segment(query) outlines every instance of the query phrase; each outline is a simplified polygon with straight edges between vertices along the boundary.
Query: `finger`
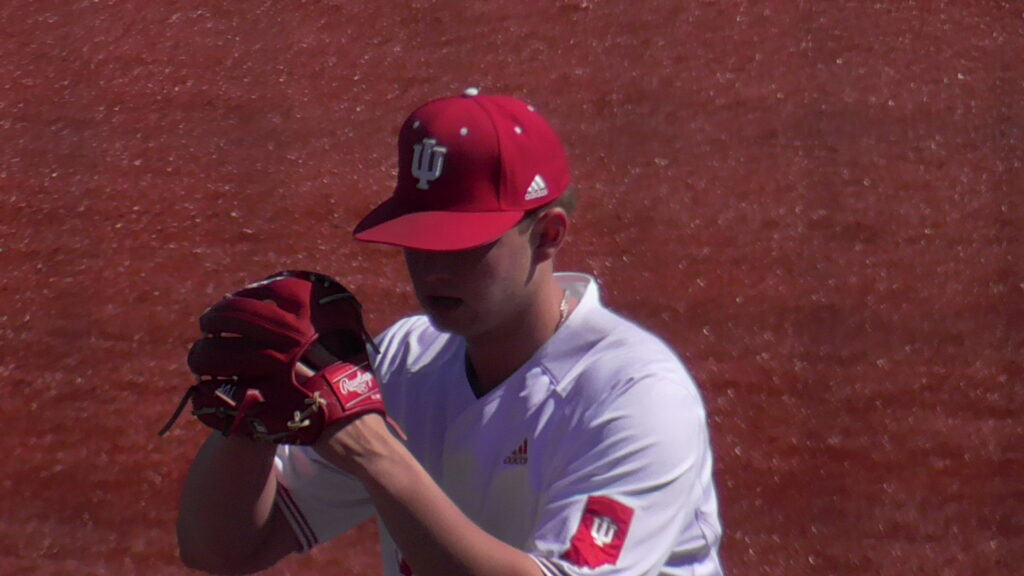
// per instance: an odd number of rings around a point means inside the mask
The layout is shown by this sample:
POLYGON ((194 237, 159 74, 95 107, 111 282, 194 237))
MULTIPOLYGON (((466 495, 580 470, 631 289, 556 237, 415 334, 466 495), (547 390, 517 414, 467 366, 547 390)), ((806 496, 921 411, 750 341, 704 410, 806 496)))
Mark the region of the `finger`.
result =
POLYGON ((200 318, 200 330, 205 333, 227 333, 241 335, 282 350, 301 344, 311 331, 308 321, 303 320, 280 308, 272 301, 235 297, 221 301, 206 311, 200 318))
POLYGON ((304 362, 301 361, 296 363, 294 370, 296 380, 299 384, 303 383, 313 376, 319 370, 315 370, 304 362))

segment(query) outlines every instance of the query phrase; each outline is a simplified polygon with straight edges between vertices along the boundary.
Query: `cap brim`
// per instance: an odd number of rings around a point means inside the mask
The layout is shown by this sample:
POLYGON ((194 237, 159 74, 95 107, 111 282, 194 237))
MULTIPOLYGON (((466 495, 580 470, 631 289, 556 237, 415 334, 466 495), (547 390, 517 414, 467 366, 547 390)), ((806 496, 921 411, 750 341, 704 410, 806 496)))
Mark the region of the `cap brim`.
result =
POLYGON ((370 212, 355 228, 354 237, 360 241, 385 244, 418 250, 441 251, 453 251, 473 248, 487 244, 496 240, 522 220, 523 211, 500 212, 452 212, 430 211, 399 214, 394 203, 389 200, 370 212))

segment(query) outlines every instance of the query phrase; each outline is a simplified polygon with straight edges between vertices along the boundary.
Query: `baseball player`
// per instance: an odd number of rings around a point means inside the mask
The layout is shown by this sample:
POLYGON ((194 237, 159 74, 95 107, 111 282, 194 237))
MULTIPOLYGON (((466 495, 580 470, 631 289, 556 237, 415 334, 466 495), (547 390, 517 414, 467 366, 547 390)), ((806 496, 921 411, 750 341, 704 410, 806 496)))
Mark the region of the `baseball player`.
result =
MULTIPOLYGON (((274 435, 211 434, 193 462, 183 492, 178 527, 181 558, 190 566, 212 572, 256 572, 293 553, 306 551, 377 515, 385 575, 721 575, 718 551, 721 531, 712 476, 712 457, 704 407, 694 382, 675 354, 657 337, 603 306, 597 281, 585 274, 555 273, 555 258, 566 237, 575 202, 566 155, 556 134, 534 108, 515 98, 481 94, 472 88, 461 95, 430 101, 413 112, 400 129, 398 180, 393 195, 364 218, 355 229, 356 240, 401 246, 422 314, 399 321, 377 338, 371 370, 314 341, 295 365, 301 381, 331 382, 345 392, 378 381, 384 400, 327 425, 307 442, 274 443, 274 435)), ((245 332, 236 298, 212 312, 224 326, 206 319, 206 332, 245 332)), ((279 297, 256 294, 296 281, 274 277, 249 290, 252 314, 263 314, 260 303, 279 297)), ((216 372, 232 362, 227 351, 205 354, 201 343, 191 365, 210 355, 216 372)), ((231 406, 263 402, 264 393, 231 399, 231 406)), ((300 427, 311 410, 295 413, 292 423, 300 427)))

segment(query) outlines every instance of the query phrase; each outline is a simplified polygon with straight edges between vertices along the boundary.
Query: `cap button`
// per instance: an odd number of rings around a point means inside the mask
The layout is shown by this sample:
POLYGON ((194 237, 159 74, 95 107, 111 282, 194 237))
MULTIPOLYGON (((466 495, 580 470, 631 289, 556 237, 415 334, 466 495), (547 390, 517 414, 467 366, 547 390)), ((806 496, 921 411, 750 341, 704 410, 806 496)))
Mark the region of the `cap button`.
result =
POLYGON ((469 87, 464 91, 463 96, 468 97, 474 97, 479 95, 479 89, 475 87, 469 87))

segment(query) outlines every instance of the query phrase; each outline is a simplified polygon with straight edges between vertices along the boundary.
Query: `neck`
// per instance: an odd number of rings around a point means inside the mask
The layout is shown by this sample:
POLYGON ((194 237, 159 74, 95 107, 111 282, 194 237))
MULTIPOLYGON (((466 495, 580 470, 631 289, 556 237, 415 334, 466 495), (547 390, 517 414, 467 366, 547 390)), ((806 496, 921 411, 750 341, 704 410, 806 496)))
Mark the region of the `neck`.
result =
POLYGON ((492 331, 467 339, 467 354, 477 378, 477 394, 482 396, 503 382, 531 358, 552 336, 559 326, 562 317, 561 306, 565 292, 552 276, 526 308, 513 315, 504 324, 492 331))

